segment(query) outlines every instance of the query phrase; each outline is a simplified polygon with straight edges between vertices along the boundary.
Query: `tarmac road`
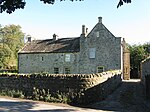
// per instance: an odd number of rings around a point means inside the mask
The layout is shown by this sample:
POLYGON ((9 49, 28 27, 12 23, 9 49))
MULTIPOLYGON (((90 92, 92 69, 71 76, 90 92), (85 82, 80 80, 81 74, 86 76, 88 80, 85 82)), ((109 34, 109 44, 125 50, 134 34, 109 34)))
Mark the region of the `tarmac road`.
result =
POLYGON ((35 101, 20 99, 13 98, 7 97, 5 97, 1 96, 0 99, 0 112, 98 112, 96 111, 101 112, 105 112, 100 110, 94 109, 80 108, 67 105, 67 104, 51 103, 50 103, 35 101))

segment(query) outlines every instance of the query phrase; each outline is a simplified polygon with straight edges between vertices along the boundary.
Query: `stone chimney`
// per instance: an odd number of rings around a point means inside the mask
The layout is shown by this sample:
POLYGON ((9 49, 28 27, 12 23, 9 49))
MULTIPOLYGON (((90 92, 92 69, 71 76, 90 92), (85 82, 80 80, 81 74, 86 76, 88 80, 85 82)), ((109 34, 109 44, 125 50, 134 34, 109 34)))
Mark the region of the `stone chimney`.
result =
POLYGON ((85 25, 82 25, 82 35, 85 35, 86 33, 85 25))
POLYGON ((98 23, 102 23, 102 17, 98 17, 98 23))
POLYGON ((86 28, 86 34, 88 34, 88 28, 86 28))
POLYGON ((85 25, 82 25, 82 34, 80 34, 84 37, 87 36, 88 32, 88 28, 85 27, 85 25))
POLYGON ((31 36, 29 34, 27 37, 27 42, 31 42, 31 36))
POLYGON ((57 36, 54 32, 53 37, 53 41, 55 41, 57 36))

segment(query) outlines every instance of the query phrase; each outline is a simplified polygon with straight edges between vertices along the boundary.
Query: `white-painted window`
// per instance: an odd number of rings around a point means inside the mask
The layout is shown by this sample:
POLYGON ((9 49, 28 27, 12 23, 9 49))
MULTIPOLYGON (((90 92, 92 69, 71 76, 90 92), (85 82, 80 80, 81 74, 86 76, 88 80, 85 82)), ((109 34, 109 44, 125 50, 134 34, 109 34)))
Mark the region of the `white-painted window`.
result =
POLYGON ((98 66, 97 69, 97 73, 105 72, 104 71, 104 67, 102 66, 98 66))
POLYGON ((100 35, 99 31, 96 32, 96 37, 99 37, 100 35))
POLYGON ((71 55, 69 54, 65 54, 65 62, 70 62, 71 61, 70 57, 71 59, 71 55))
POLYGON ((95 58, 96 50, 96 48, 90 48, 89 51, 89 58, 95 58))

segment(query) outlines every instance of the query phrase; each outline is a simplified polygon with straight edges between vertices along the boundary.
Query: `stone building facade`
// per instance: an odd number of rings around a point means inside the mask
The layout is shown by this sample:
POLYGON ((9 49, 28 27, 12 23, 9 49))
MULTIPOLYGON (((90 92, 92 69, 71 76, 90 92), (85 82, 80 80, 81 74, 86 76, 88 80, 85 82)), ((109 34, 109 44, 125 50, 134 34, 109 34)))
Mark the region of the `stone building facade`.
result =
POLYGON ((147 98, 150 99, 150 55, 149 57, 142 61, 141 66, 141 81, 143 84, 144 85, 147 98))
POLYGON ((122 41, 121 37, 116 37, 103 25, 102 21, 102 17, 98 17, 98 22, 91 31, 92 32, 87 33, 87 29, 83 24, 82 29, 82 33, 80 37, 72 38, 65 38, 57 39, 55 34, 54 36, 53 34, 53 39, 41 40, 34 40, 26 43, 26 44, 18 53, 18 61, 19 73, 28 73, 47 72, 53 74, 86 74, 97 73, 105 71, 119 69, 123 69, 122 64, 123 66, 123 56, 122 41))

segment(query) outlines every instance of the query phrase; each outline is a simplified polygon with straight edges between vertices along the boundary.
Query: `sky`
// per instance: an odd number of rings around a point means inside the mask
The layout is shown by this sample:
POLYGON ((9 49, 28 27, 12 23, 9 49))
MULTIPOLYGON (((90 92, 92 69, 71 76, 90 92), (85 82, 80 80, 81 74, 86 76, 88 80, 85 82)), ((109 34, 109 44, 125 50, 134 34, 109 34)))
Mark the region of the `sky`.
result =
POLYGON ((19 25, 22 27, 22 31, 27 35, 31 35, 33 38, 38 39, 51 39, 54 33, 58 35, 59 37, 57 38, 75 37, 79 37, 82 31, 82 25, 85 25, 88 29, 89 33, 91 31, 94 26, 98 23, 98 17, 102 16, 102 23, 117 37, 121 37, 125 38, 126 42, 130 44, 142 44, 146 42, 150 42, 150 0, 132 0, 132 4, 125 4, 117 9, 117 5, 119 0, 92 0, 76 1, 72 2, 68 0, 60 2, 60 0, 56 0, 55 5, 45 4, 39 0, 24 0, 26 1, 26 5, 24 9, 21 9, 17 10, 11 14, 7 14, 6 12, 0 13, 0 24, 3 26, 12 24, 19 25))

